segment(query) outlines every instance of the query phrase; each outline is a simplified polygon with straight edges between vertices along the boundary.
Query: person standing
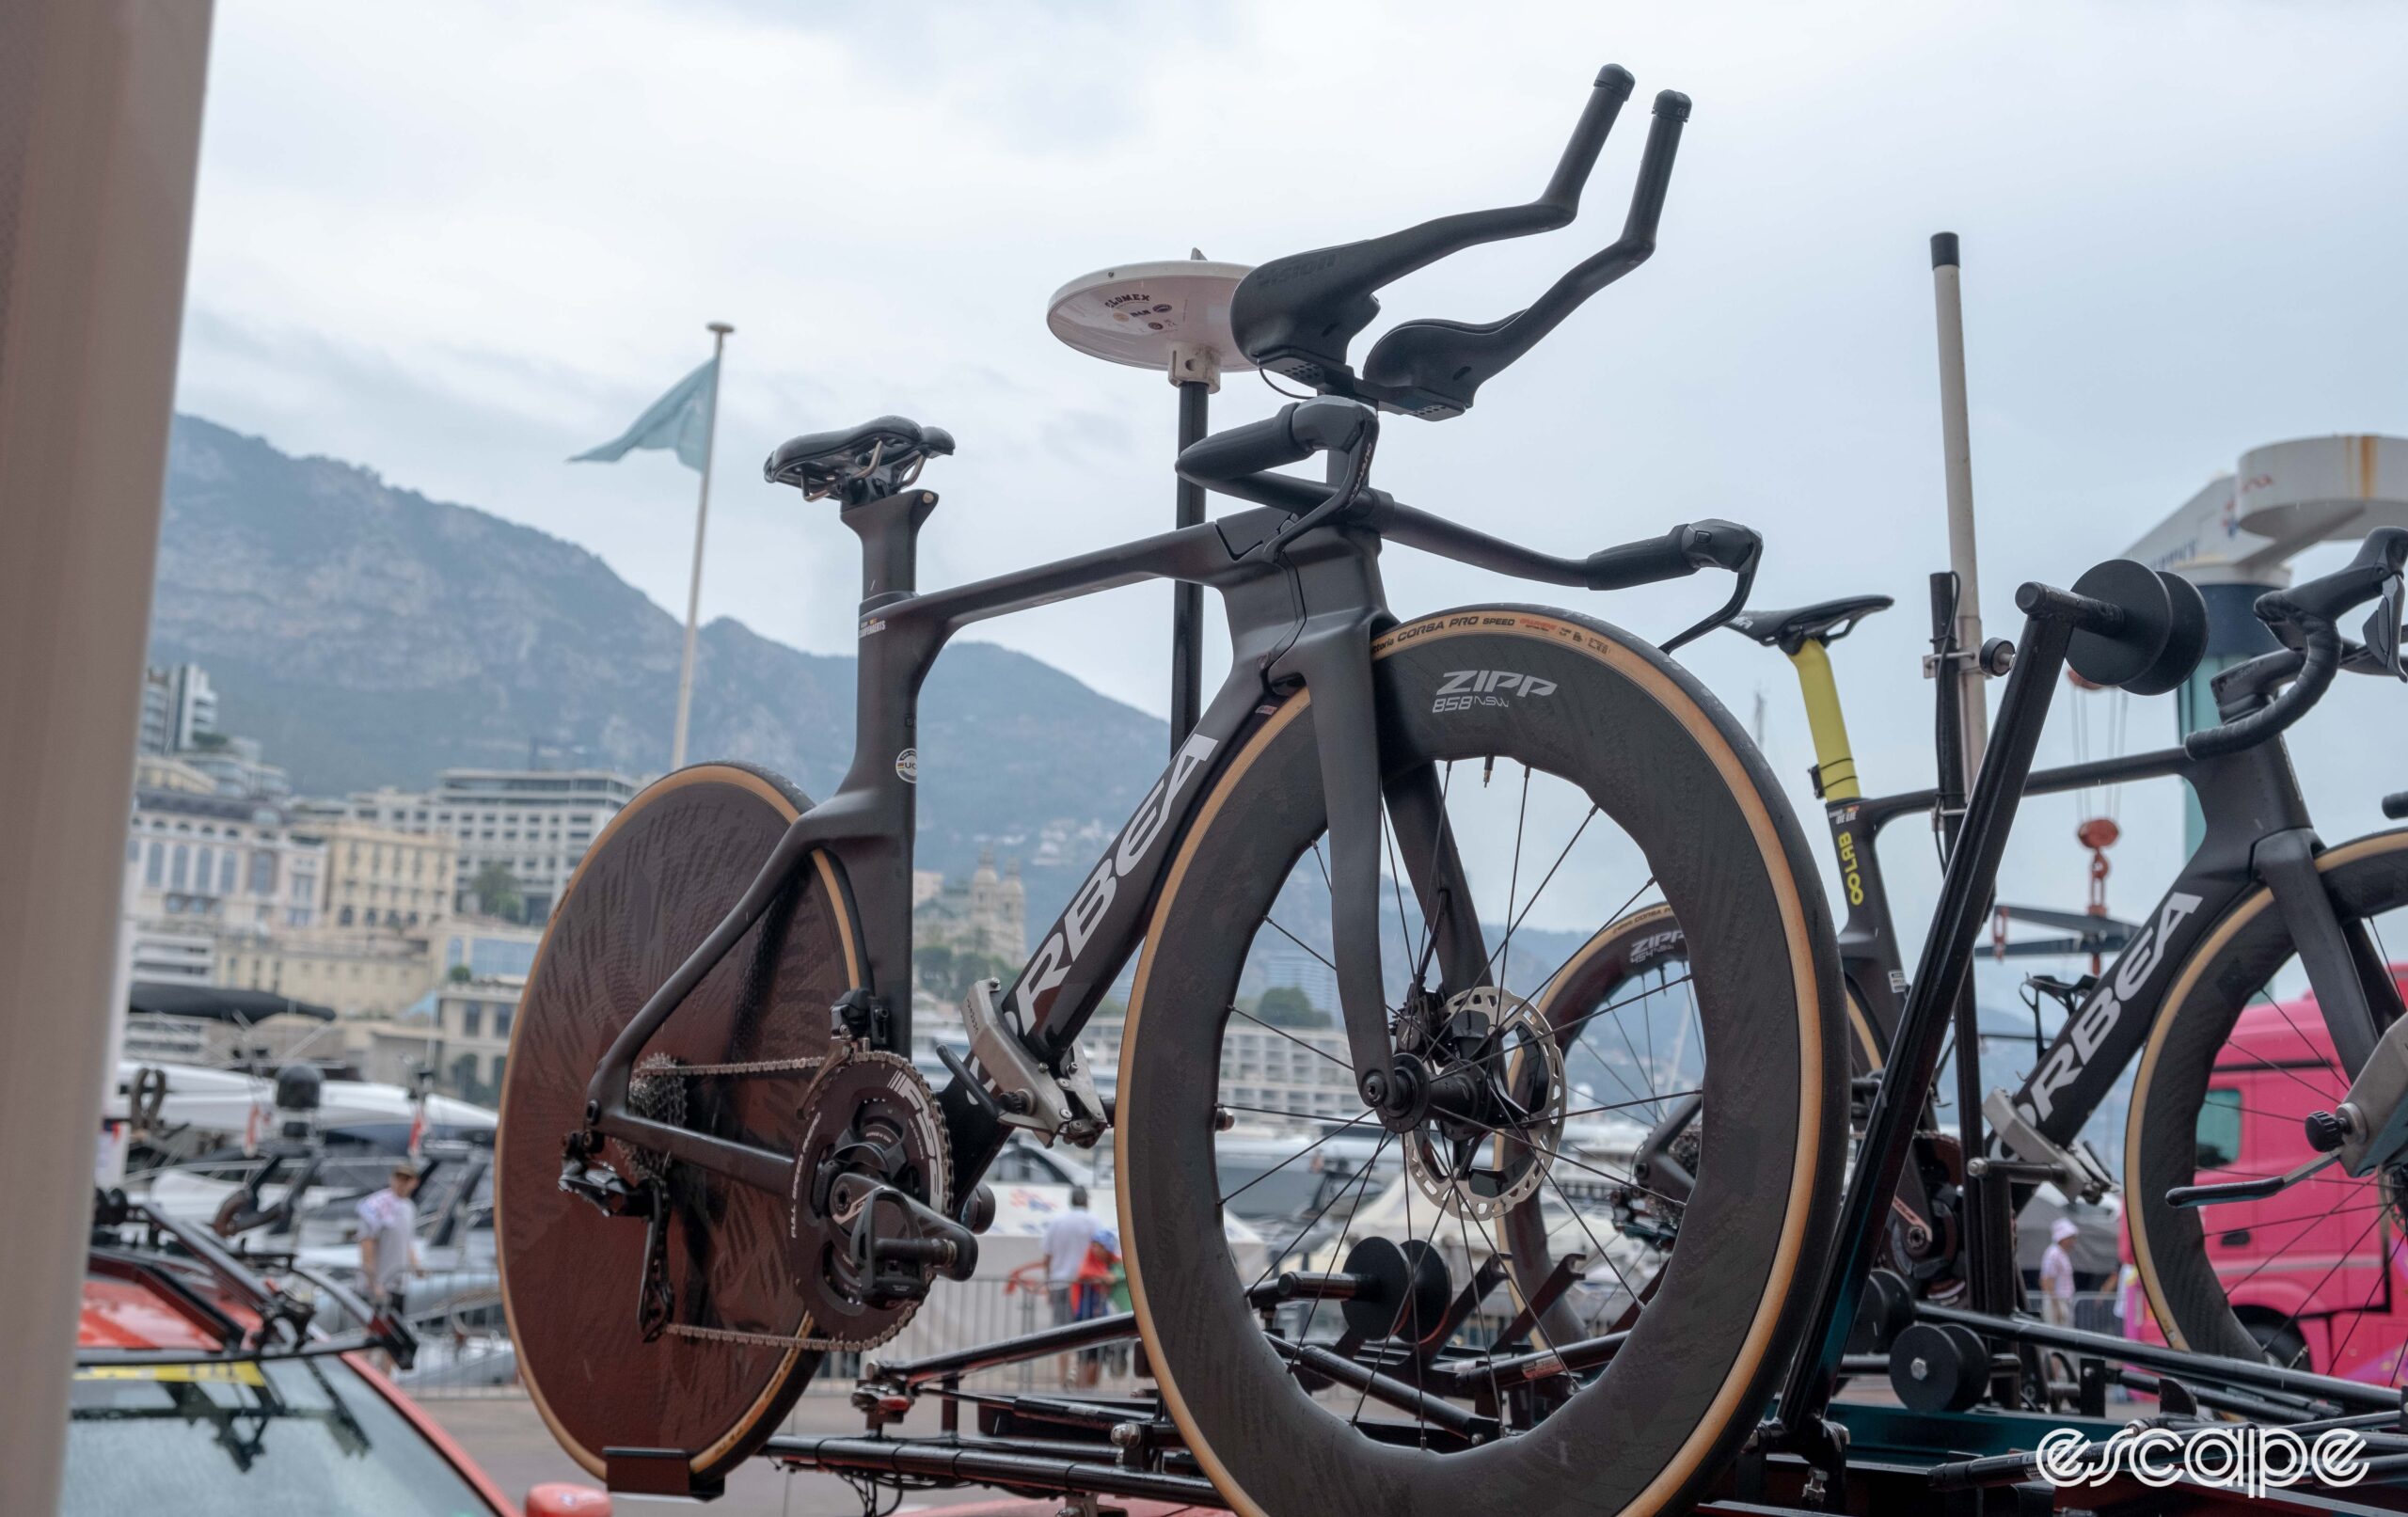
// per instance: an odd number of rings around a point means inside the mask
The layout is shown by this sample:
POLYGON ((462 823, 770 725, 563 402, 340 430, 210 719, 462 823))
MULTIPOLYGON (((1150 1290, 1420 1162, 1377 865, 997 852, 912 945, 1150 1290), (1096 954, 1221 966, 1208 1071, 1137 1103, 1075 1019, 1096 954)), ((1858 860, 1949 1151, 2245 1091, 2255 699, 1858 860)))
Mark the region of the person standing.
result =
POLYGON ((2051 1225, 2051 1241, 2042 1256, 2039 1272, 2047 1321, 2054 1325, 2072 1326, 2073 1298, 2076 1292, 2075 1270, 2066 1244, 2079 1235, 2078 1225, 2067 1217, 2060 1216, 2051 1225))
MULTIPOLYGON (((1101 1224, 1089 1209, 1089 1195, 1084 1187, 1074 1186, 1069 1190, 1068 1209, 1048 1224, 1041 1238, 1047 1264, 1047 1285, 1055 1325, 1064 1325, 1080 1319, 1080 1288, 1091 1247, 1102 1230, 1101 1224)), ((1058 1367, 1062 1387, 1070 1388, 1075 1381, 1076 1354, 1059 1355, 1058 1367)))
POLYGON ((365 1197, 356 1209, 360 1226, 361 1271, 369 1302, 385 1315, 398 1320, 406 1306, 405 1283, 413 1273, 421 1272, 415 1246, 417 1214, 413 1198, 420 1183, 418 1170, 405 1160, 395 1162, 388 1187, 365 1197))

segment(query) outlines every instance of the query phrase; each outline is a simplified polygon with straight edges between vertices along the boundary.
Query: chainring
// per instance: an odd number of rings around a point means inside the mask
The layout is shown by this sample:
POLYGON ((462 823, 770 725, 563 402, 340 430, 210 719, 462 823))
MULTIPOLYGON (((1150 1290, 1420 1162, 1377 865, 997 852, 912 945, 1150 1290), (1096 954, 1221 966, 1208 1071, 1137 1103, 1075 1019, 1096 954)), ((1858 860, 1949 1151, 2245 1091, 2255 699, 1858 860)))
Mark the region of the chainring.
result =
POLYGON ((838 1350, 864 1350, 885 1342, 908 1324, 919 1305, 917 1298, 879 1301, 853 1260, 852 1239, 863 1203, 844 1204, 845 1196, 875 1185, 890 1187, 940 1212, 951 1200, 948 1131, 932 1089, 908 1059, 880 1051, 841 1051, 834 1066, 815 1076, 808 1095, 804 1135, 799 1146, 788 1207, 791 1273, 808 1310, 811 1335, 838 1350))

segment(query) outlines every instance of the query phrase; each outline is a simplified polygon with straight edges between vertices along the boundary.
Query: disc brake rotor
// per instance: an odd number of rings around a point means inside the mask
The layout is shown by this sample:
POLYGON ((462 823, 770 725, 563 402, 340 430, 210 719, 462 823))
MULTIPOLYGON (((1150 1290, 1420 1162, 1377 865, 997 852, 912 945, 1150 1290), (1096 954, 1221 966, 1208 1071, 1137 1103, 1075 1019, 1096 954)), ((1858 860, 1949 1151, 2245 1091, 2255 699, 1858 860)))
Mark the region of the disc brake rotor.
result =
POLYGON ((1408 1174, 1423 1193, 1448 1213, 1485 1222, 1500 1217, 1538 1191, 1560 1149, 1567 1105, 1563 1057, 1544 1017, 1525 999, 1493 986, 1460 992, 1446 1003, 1441 1025, 1452 1035, 1465 1026, 1489 1028, 1486 1036, 1456 1051, 1455 1067, 1476 1069, 1485 1084, 1483 1104, 1490 1121, 1470 1121, 1434 1112, 1402 1144, 1408 1174))
POLYGON ((928 1265, 898 1266, 861 1257, 855 1243, 864 1232, 904 1234, 911 1227, 892 1192, 942 1213, 951 1198, 947 1130, 932 1090, 910 1061, 884 1051, 860 1051, 813 1080, 804 1135, 798 1152, 789 1211, 792 1273, 810 1315, 814 1335, 842 1349, 866 1349, 886 1341, 909 1322, 936 1272, 928 1265))

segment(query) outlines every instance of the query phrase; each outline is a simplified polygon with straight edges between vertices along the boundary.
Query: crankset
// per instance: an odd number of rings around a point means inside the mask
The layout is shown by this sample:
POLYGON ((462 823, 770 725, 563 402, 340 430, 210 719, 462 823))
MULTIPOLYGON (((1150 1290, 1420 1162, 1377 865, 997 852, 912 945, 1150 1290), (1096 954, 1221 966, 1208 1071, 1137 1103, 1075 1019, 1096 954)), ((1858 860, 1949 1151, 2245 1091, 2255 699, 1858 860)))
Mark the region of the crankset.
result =
POLYGON ((864 1349, 884 1341, 907 1324, 936 1278, 967 1279, 975 1270, 978 1245, 973 1233, 943 1211, 951 1200, 948 1136, 934 1094, 909 1060, 882 1051, 849 1051, 840 1043, 835 1066, 815 1077, 806 1097, 808 1124, 797 1156, 789 1210, 790 1264, 794 1284, 805 1301, 814 1336, 842 1349, 864 1349))
POLYGON ((668 1268, 671 1224, 702 1227, 717 1209, 676 1201, 686 1172, 666 1153, 581 1131, 570 1134, 563 1156, 560 1187, 610 1215, 646 1223, 637 1318, 643 1341, 671 1337, 846 1351, 872 1348, 901 1331, 937 1278, 966 1279, 974 1272, 978 1249, 973 1232, 942 1209, 951 1202, 950 1148, 944 1122, 933 1092, 909 1061, 838 1034, 826 1059, 691 1066, 661 1053, 646 1057, 632 1073, 626 1101, 630 1113, 664 1127, 689 1127, 696 1079, 775 1075, 805 1079, 798 1105, 806 1124, 785 1191, 785 1275, 806 1308, 800 1334, 774 1334, 680 1321, 668 1268))

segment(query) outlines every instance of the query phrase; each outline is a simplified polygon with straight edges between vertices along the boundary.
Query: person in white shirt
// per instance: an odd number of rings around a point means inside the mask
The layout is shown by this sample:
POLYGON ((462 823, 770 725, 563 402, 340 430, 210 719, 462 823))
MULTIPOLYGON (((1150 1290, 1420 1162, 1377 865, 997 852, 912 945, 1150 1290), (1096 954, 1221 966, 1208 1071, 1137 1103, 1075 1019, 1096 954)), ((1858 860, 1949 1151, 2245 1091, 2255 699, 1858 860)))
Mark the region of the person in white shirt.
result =
POLYGON ((416 1167, 404 1160, 395 1162, 388 1187, 366 1197, 357 1205, 362 1275, 370 1304, 397 1318, 405 1306, 405 1282, 420 1266, 415 1248, 416 1209, 413 1199, 420 1178, 416 1167))
MULTIPOLYGON (((1083 1187, 1070 1188, 1068 1209, 1046 1225, 1041 1241, 1046 1257, 1048 1291, 1056 1325, 1076 1321, 1080 1317, 1079 1285, 1092 1246, 1104 1230, 1100 1221, 1089 1209, 1089 1195, 1083 1187)), ((1065 1387, 1073 1386, 1076 1354, 1066 1354, 1059 1357, 1060 1381, 1065 1387)))
POLYGON ((2051 1232, 2052 1241, 2043 1253, 2039 1271, 2046 1319, 2054 1325, 2072 1326, 2072 1307, 2076 1288, 2075 1270, 2066 1244, 2079 1234, 2079 1227, 2068 1218, 2061 1216, 2052 1223, 2051 1232))

